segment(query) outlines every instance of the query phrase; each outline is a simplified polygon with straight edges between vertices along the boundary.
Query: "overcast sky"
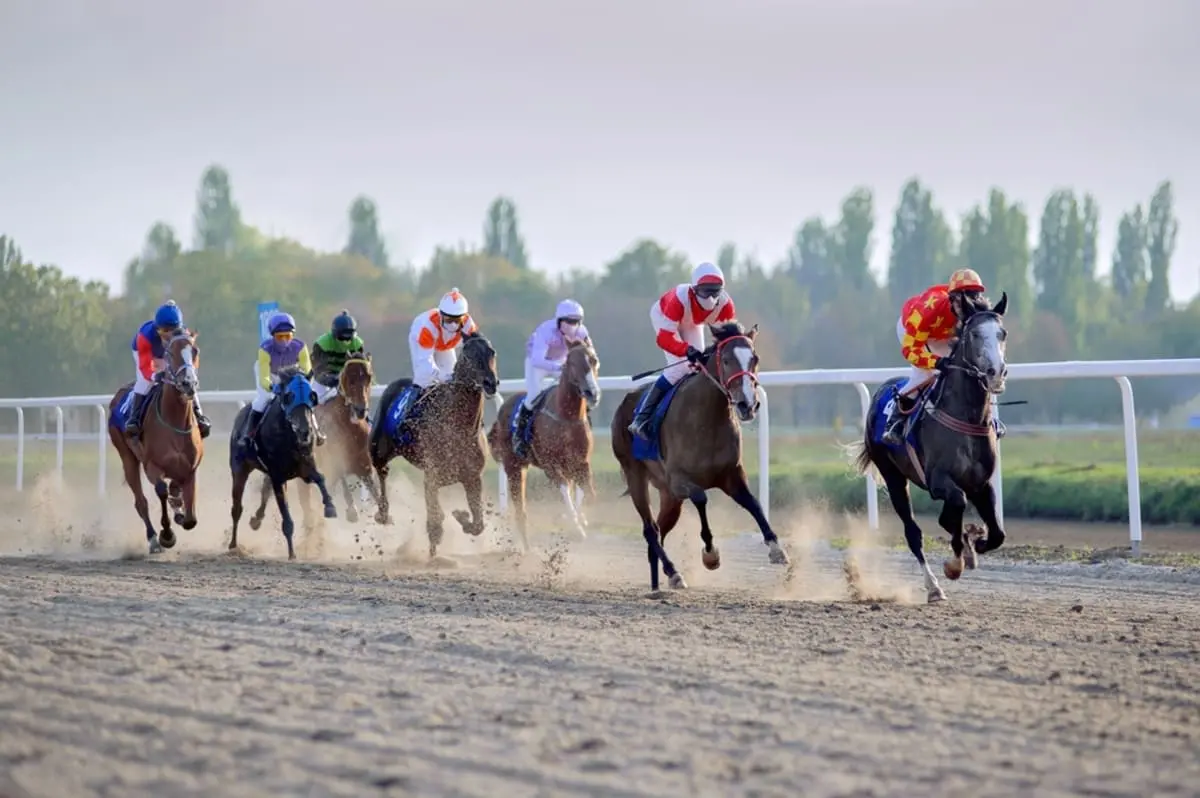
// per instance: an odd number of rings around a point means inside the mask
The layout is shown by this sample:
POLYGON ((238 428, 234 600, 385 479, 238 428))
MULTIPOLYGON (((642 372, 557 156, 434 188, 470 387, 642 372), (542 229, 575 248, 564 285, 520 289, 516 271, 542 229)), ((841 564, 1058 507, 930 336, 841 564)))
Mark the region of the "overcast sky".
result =
POLYGON ((341 248, 347 232, 346 209, 359 192, 375 198, 394 259, 424 263, 436 244, 479 240, 484 208, 500 192, 515 198, 534 267, 554 271, 573 266, 597 268, 640 236, 652 235, 696 259, 711 258, 726 239, 772 263, 783 255, 799 222, 811 213, 833 215, 842 196, 860 182, 875 188, 879 213, 875 264, 883 268, 900 185, 915 173, 955 219, 996 184, 1024 202, 1035 224, 1048 193, 1060 184, 1095 193, 1102 209, 1101 268, 1107 272, 1119 216, 1166 178, 1174 180, 1181 231, 1171 281, 1175 297, 1192 297, 1200 281, 1200 2, 1089 0, 610 0, 601 3, 566 0, 338 0, 0 0, 0 100, 0 231, 14 236, 30 258, 116 283, 155 219, 171 222, 190 246, 195 192, 202 170, 213 161, 226 165, 247 222, 320 248, 341 248))

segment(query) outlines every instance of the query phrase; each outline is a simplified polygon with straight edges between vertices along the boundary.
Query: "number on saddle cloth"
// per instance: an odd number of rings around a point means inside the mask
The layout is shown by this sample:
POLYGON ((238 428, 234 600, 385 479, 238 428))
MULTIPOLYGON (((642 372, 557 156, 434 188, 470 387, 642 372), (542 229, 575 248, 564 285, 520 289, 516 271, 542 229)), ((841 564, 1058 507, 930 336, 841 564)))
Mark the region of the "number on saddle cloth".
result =
MULTIPOLYGON (((110 425, 122 430, 130 417, 135 395, 131 387, 125 394, 122 400, 114 410, 110 418, 110 425)), ((137 421, 141 423, 145 419, 146 413, 157 392, 161 390, 161 382, 154 382, 147 394, 139 409, 137 421)))
MULTIPOLYGON (((669 408, 680 386, 697 375, 693 373, 689 373, 673 386, 663 395, 654 411, 650 421, 647 425, 645 431, 647 439, 633 435, 633 457, 640 461, 652 461, 661 459, 659 438, 661 427, 669 408)), ((635 414, 642 409, 650 393, 647 387, 635 409, 635 414)))
POLYGON ((416 403, 423 389, 418 386, 410 384, 401 390, 384 415, 382 421, 384 433, 398 446, 405 446, 411 444, 414 438, 411 422, 420 416, 421 406, 416 403))
MULTIPOLYGON (((555 386, 551 385, 542 389, 534 399, 531 411, 531 416, 524 431, 523 442, 531 443, 533 429, 536 417, 540 412, 547 399, 549 393, 555 386)), ((517 393, 518 400, 514 404, 509 420, 510 436, 517 437, 517 422, 526 392, 517 393)))

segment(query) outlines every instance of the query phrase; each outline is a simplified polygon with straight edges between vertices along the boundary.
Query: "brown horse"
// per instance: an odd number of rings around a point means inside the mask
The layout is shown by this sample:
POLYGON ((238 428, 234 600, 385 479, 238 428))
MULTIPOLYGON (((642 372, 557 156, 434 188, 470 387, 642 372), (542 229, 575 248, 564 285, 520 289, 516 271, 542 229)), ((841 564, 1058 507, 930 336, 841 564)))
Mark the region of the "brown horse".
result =
POLYGON ((557 484, 580 538, 585 536, 586 519, 582 511, 583 495, 594 501, 595 494, 590 465, 594 439, 586 417, 587 409, 594 408, 601 395, 597 380, 599 361, 592 347, 582 342, 572 342, 557 384, 549 388, 537 416, 531 419, 531 444, 527 458, 513 453, 511 419, 526 395, 522 391, 505 400, 488 434, 488 442, 493 458, 503 467, 506 474, 509 495, 516 517, 522 548, 528 549, 525 497, 526 470, 531 466, 539 467, 557 484))
POLYGON ((379 478, 379 508, 375 519, 380 523, 391 524, 386 483, 390 461, 399 455, 424 473, 424 492, 427 514, 426 522, 431 559, 442 539, 444 515, 438 496, 439 488, 457 483, 463 485, 471 513, 455 510, 453 514, 465 533, 478 537, 483 531, 482 475, 486 463, 485 444, 482 428, 484 395, 493 396, 498 388, 495 350, 487 339, 478 333, 462 335, 462 350, 449 381, 429 386, 415 402, 402 428, 411 431, 411 438, 400 444, 386 430, 385 418, 404 389, 411 388, 411 378, 401 378, 389 384, 382 395, 370 442, 371 459, 379 478))
MULTIPOLYGON (((164 346, 166 365, 144 406, 145 420, 138 440, 129 439, 118 425, 109 423, 109 436, 121 459, 125 480, 134 496, 135 509, 145 526, 150 553, 158 553, 175 545, 176 539, 167 510, 168 498, 175 509, 174 521, 188 531, 195 527, 196 472, 203 458, 203 441, 194 414, 193 398, 198 388, 199 349, 195 342, 196 334, 184 331, 171 338, 164 346), (153 485, 161 504, 161 529, 157 534, 149 518, 148 504, 141 481, 140 468, 153 485)), ((128 383, 117 391, 109 405, 110 419, 132 388, 134 383, 128 383)))
MULTIPOLYGON (((328 435, 327 445, 315 448, 314 453, 318 468, 325 475, 330 491, 341 481, 347 506, 346 517, 351 523, 358 520, 358 511, 348 478, 353 475, 366 485, 375 502, 379 504, 379 494, 375 484, 369 449, 370 428, 368 414, 374 374, 370 354, 348 356, 339 377, 337 394, 326 403, 318 406, 315 414, 319 425, 328 435)), ((307 519, 309 484, 302 487, 302 501, 307 519)))
POLYGON ((788 564, 788 557, 749 487, 742 461, 741 425, 732 417, 731 404, 742 422, 754 419, 759 405, 756 392, 758 360, 753 343, 758 325, 747 331, 736 321, 709 327, 714 339, 698 364, 699 375, 688 375, 678 385, 670 404, 658 434, 659 459, 640 459, 636 456, 632 433, 627 429, 647 385, 629 392, 618 408, 612 423, 612 449, 619 463, 635 508, 642 520, 651 571, 651 590, 658 590, 659 561, 673 588, 686 588, 685 581, 666 554, 662 541, 679 520, 683 500, 691 499, 701 520, 702 560, 711 571, 721 565, 708 523, 706 489, 721 489, 755 518, 769 551, 769 561, 775 564, 788 564), (650 511, 650 484, 659 490, 659 512, 656 521, 650 511))

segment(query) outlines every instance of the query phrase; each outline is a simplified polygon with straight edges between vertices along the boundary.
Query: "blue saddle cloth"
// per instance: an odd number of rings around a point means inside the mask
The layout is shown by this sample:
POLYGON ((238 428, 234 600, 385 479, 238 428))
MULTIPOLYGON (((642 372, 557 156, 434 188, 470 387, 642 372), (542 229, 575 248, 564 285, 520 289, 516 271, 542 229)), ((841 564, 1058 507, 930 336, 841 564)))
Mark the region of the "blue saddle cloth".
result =
POLYGON ((411 422, 419 418, 422 411, 422 406, 415 403, 423 391, 419 386, 409 385, 402 390, 386 410, 381 421, 384 433, 398 446, 407 446, 412 444, 415 439, 411 422))
POLYGON ((919 458, 921 454, 916 433, 918 427, 917 422, 924 413, 924 401, 932 385, 921 391, 918 396, 916 408, 906 421, 904 443, 896 445, 885 442, 882 437, 887 423, 887 408, 890 403, 898 400, 898 389, 901 383, 897 382, 889 386, 887 390, 881 391, 872 409, 869 425, 872 442, 898 453, 903 452, 906 444, 910 445, 919 458))
MULTIPOLYGON (((123 430, 130 417, 133 401, 135 395, 131 387, 125 394, 122 400, 113 411, 109 420, 111 426, 123 430)), ((146 411, 151 404, 156 393, 161 390, 161 384, 155 383, 151 388, 139 410, 137 421, 141 423, 144 419, 146 411)))
MULTIPOLYGON (((680 386, 696 375, 688 374, 665 393, 654 410, 650 421, 645 430, 647 440, 634 434, 633 439, 633 456, 640 461, 652 461, 661 459, 660 444, 659 438, 662 424, 670 405, 680 386)), ((635 410, 635 414, 641 411, 650 393, 648 388, 643 394, 635 410)))
MULTIPOLYGON (((527 444, 532 442, 532 437, 535 420, 537 415, 541 410, 547 399, 549 393, 555 386, 543 388, 534 399, 531 414, 531 418, 524 431, 522 439, 527 444)), ((510 436, 515 440, 517 436, 517 422, 526 392, 520 392, 511 412, 509 420, 510 436)))

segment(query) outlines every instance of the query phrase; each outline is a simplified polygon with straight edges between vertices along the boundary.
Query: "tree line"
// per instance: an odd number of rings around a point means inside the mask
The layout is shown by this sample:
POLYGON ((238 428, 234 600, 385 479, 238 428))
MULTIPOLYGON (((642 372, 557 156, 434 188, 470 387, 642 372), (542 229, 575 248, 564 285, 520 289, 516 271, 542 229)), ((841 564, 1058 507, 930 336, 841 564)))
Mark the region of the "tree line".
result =
MULTIPOLYGON (((257 302, 274 299, 297 318, 302 339, 312 342, 343 306, 356 316, 383 381, 410 372, 406 340, 409 322, 453 284, 464 290, 481 325, 498 350, 502 377, 521 377, 524 342, 535 323, 551 314, 556 300, 569 295, 583 302, 606 374, 627 374, 660 364, 646 318, 650 304, 667 286, 686 280, 692 264, 685 255, 652 238, 639 239, 599 269, 576 268, 553 276, 533 268, 514 201, 500 196, 486 210, 479 243, 438 248, 424 266, 392 262, 381 234, 379 210, 369 197, 355 197, 348 210, 350 233, 341 252, 320 252, 291 238, 266 236, 244 218, 227 171, 216 164, 204 172, 199 183, 190 249, 163 221, 151 225, 142 250, 126 264, 120 293, 102 281, 79 281, 55 266, 33 264, 10 238, 0 236, 0 291, 8 344, 0 353, 7 396, 106 393, 131 378, 130 337, 161 301, 174 297, 200 338, 203 389, 249 388, 258 333, 254 312, 257 302)), ((769 265, 728 243, 712 256, 725 271, 743 321, 760 324, 762 369, 903 366, 894 329, 901 302, 964 265, 975 269, 993 293, 1008 291, 1011 362, 1200 356, 1200 296, 1183 305, 1170 301, 1169 273, 1179 228, 1170 181, 1159 184, 1147 201, 1121 213, 1113 253, 1098 251, 1099 207, 1093 196, 1066 188, 1053 192, 1042 208, 1034 237, 1026 207, 997 188, 955 223, 936 203, 932 190, 915 177, 904 186, 893 214, 886 280, 880 281, 868 266, 878 239, 876 198, 870 187, 856 187, 845 196, 836 219, 803 219, 784 257, 769 265)), ((1031 402, 1006 414, 1009 419, 1054 422, 1111 418, 1120 411, 1117 393, 1080 380, 1014 384, 1010 391, 1031 402)), ((776 423, 825 423, 857 417, 857 399, 843 387, 781 391, 771 407, 776 423)), ((1164 410, 1200 389, 1195 380, 1144 380, 1137 384, 1139 413, 1164 410)))

